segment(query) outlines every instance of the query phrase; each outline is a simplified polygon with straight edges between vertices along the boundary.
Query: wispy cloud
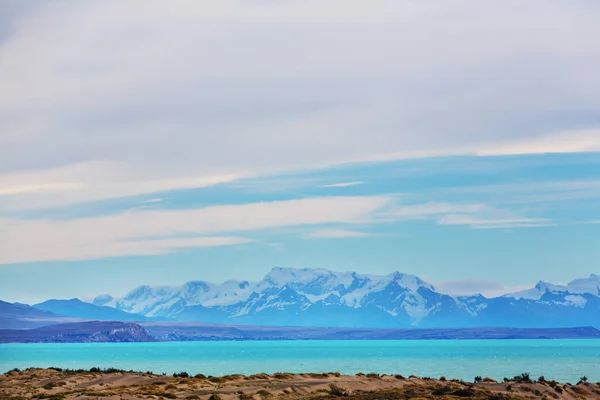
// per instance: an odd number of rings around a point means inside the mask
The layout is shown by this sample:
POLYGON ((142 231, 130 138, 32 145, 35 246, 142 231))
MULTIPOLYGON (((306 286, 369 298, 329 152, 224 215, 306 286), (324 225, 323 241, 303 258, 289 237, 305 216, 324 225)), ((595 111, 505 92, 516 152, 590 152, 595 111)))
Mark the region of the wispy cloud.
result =
POLYGON ((389 214, 390 216, 402 219, 423 219, 451 213, 477 213, 486 209, 485 204, 471 204, 451 203, 429 202, 421 204, 402 205, 392 209, 389 214))
POLYGON ((330 188, 343 187, 348 187, 360 185, 362 185, 366 182, 359 181, 355 181, 353 182, 347 182, 331 184, 325 185, 321 187, 325 187, 330 188))
POLYGON ((192 176, 181 168, 176 171, 161 171, 153 168, 145 169, 133 168, 126 163, 108 162, 88 162, 50 169, 0 174, 0 208, 5 211, 54 207, 86 202, 126 197, 174 190, 205 187, 231 182, 243 175, 226 174, 220 175, 211 174, 207 171, 204 175, 192 176))
POLYGON ((528 227, 536 227, 553 226, 554 224, 549 218, 532 218, 520 216, 518 212, 494 207, 485 204, 453 203, 447 203, 429 202, 422 204, 402 205, 391 209, 387 217, 394 219, 422 219, 436 221, 437 224, 444 225, 465 225, 475 229, 525 228, 528 227))
POLYGON ((345 238, 368 237, 373 235, 370 233, 361 231, 345 229, 319 229, 308 233, 304 237, 308 238, 324 239, 345 238))
POLYGON ((372 214, 386 206, 390 200, 384 196, 367 197, 329 197, 233 205, 215 206, 197 209, 179 210, 140 210, 105 216, 64 220, 43 219, 39 220, 0 219, 0 264, 64 260, 77 260, 128 255, 162 254, 183 247, 232 245, 249 242, 247 238, 229 235, 234 231, 237 235, 259 230, 284 227, 347 223, 355 223, 371 219, 372 214))
POLYGON ((524 228, 555 226, 549 219, 543 218, 492 218, 480 217, 469 215, 452 214, 443 216, 437 222, 442 225, 467 225, 472 228, 479 229, 491 229, 524 228))

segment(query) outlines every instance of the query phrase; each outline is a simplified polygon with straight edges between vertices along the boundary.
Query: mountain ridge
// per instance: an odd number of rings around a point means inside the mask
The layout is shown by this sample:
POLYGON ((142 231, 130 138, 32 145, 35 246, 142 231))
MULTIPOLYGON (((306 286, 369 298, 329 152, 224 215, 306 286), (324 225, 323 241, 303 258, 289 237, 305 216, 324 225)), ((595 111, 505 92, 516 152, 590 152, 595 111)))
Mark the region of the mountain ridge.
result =
POLYGON ((277 267, 272 269, 262 280, 256 282, 231 280, 218 284, 201 281, 191 281, 179 286, 139 286, 120 298, 104 294, 95 298, 94 303, 151 318, 161 317, 179 321, 195 321, 222 323, 277 325, 374 327, 451 327, 496 326, 531 327, 600 326, 600 277, 592 273, 589 278, 576 279, 566 285, 556 285, 541 281, 532 289, 491 298, 480 295, 456 296, 438 292, 435 287, 415 275, 396 272, 385 275, 363 274, 355 272, 339 272, 322 269, 298 269, 277 267))

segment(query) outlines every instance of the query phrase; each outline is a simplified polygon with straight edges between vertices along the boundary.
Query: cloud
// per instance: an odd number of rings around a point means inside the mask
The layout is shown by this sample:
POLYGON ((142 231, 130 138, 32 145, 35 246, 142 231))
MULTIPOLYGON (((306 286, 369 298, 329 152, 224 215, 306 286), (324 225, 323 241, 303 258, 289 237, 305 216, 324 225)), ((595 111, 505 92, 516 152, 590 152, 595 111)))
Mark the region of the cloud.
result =
POLYGON ((353 182, 347 182, 331 184, 322 186, 323 187, 331 188, 342 187, 348 187, 360 185, 364 184, 364 182, 360 181, 357 181, 353 182))
POLYGON ((236 236, 229 236, 230 232, 240 233, 281 227, 306 226, 333 223, 355 223, 368 220, 372 214, 387 206, 390 200, 385 197, 327 197, 298 200, 215 206, 197 209, 179 210, 161 210, 145 209, 104 216, 72 219, 68 220, 0 218, 0 264, 66 260, 78 260, 118 256, 163 254, 183 247, 218 246, 247 243, 249 239, 236 236))
POLYGON ((481 294, 489 298, 501 296, 516 291, 524 290, 533 287, 533 285, 526 285, 506 286, 495 280, 466 278, 466 279, 452 281, 448 281, 437 283, 435 286, 437 290, 443 293, 453 295, 466 295, 481 294))
POLYGON ((480 217, 469 215, 452 214, 441 217, 437 222, 441 225, 466 225, 476 229, 496 229, 519 228, 542 227, 552 226, 556 225, 548 219, 544 218, 492 218, 480 217))
POLYGON ((0 208, 7 211, 62 206, 77 203, 110 199, 182 189, 205 187, 231 182, 242 175, 223 174, 221 175, 209 174, 194 176, 184 171, 171 172, 167 170, 133 168, 125 163, 109 162, 86 162, 67 166, 41 170, 0 174, 0 208))
POLYGON ((310 238, 323 239, 346 238, 367 237, 372 236, 372 234, 365 232, 355 230, 341 229, 321 229, 310 232, 303 237, 310 238))
POLYGON ((477 213, 486 209, 485 204, 467 204, 447 203, 430 202, 422 204, 404 205, 393 209, 389 212, 391 216, 402 219, 424 219, 440 215, 451 213, 477 213))
POLYGON ((52 2, 40 9, 27 8, 3 17, 11 33, 2 35, 0 70, 0 186, 4 193, 1 208, 54 206, 184 188, 302 168, 318 168, 350 162, 458 154, 482 155, 598 151, 598 111, 600 107, 600 43, 592 38, 600 36, 598 4, 536 0, 525 3, 514 0, 495 5, 458 0, 441 3, 433 1, 406 2, 372 1, 367 9, 359 0, 332 0, 326 8, 316 0, 290 2, 184 1, 168 6, 159 1, 146 1, 142 11, 138 4, 109 0, 100 2, 52 2))
POLYGON ((418 219, 433 220, 440 225, 466 225, 475 229, 490 229, 513 228, 540 227, 551 226, 555 225, 550 219, 544 218, 532 218, 520 216, 518 212, 494 207, 486 204, 468 203, 447 203, 430 202, 422 204, 403 205, 391 208, 388 214, 383 217, 398 220, 405 220, 418 219))
POLYGON ((501 199, 503 203, 507 203, 511 204, 522 203, 557 202, 561 201, 600 197, 600 180, 571 180, 567 181, 533 182, 487 185, 445 188, 435 191, 444 194, 464 194, 472 196, 482 197, 497 201, 501 199))

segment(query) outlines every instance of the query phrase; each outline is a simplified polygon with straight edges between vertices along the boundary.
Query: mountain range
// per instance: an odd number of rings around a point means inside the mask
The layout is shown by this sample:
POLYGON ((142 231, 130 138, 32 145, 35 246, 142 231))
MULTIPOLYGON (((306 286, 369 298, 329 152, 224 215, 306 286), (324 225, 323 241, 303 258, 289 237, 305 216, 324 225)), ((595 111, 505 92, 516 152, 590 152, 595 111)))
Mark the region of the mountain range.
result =
POLYGON ((59 323, 89 320, 152 322, 198 322, 220 324, 279 326, 389 328, 436 328, 481 327, 548 328, 586 326, 600 327, 600 276, 593 274, 586 278, 575 280, 566 285, 557 285, 542 281, 530 289, 493 298, 487 298, 481 295, 455 296, 439 292, 435 287, 416 276, 397 272, 387 275, 360 274, 355 272, 336 272, 323 269, 307 269, 273 268, 262 280, 255 282, 230 280, 220 284, 197 281, 188 282, 180 286, 141 286, 118 298, 105 294, 97 296, 90 304, 77 299, 61 300, 53 299, 31 306, 0 302, 0 324, 1 328, 24 329, 59 323))
MULTIPOLYGON (((557 285, 541 281, 531 289, 489 299, 481 295, 455 296, 441 293, 432 285, 413 275, 396 272, 388 275, 361 274, 354 272, 338 272, 322 269, 273 268, 262 280, 255 282, 230 280, 220 284, 197 281, 188 282, 180 286, 139 286, 119 299, 106 294, 95 297, 92 304, 103 309, 109 308, 134 315, 130 320, 154 319, 159 320, 287 326, 330 326, 387 328, 394 327, 463 327, 486 326, 536 327, 600 326, 600 276, 593 274, 587 278, 575 280, 566 285, 557 285)), ((66 316, 81 317, 85 314, 71 314, 62 309, 48 306, 47 301, 42 309, 66 316)))

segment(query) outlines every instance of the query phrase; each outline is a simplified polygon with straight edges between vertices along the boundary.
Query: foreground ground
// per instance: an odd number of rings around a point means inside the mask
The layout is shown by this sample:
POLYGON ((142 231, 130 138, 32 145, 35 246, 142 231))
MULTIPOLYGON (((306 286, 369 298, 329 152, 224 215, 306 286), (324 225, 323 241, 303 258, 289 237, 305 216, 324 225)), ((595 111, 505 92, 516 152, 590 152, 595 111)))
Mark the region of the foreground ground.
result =
POLYGON ((289 399, 326 400, 345 399, 349 400, 456 399, 600 399, 600 384, 581 382, 575 385, 544 381, 532 383, 514 381, 499 383, 486 378, 476 384, 454 380, 407 377, 396 375, 359 374, 355 376, 345 376, 338 373, 320 374, 294 374, 280 373, 271 375, 261 374, 248 376, 234 375, 219 377, 207 377, 200 375, 191 378, 184 373, 179 376, 168 376, 149 373, 102 371, 95 369, 88 371, 65 371, 53 369, 30 369, 23 371, 14 370, 0 376, 0 400, 42 399, 61 400, 74 399, 103 400, 155 399, 218 400, 285 400, 289 399))

